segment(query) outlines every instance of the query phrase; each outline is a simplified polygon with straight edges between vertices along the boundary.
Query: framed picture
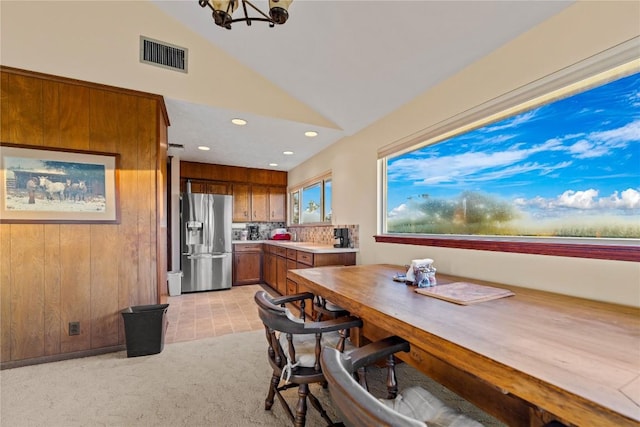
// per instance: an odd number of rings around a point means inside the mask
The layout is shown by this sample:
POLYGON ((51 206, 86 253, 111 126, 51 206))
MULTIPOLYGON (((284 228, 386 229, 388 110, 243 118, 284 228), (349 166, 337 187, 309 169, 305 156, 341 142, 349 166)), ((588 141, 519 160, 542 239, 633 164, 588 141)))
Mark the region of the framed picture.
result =
POLYGON ((0 223, 119 223, 118 166, 119 154, 84 151, 80 151, 0 143, 0 223))

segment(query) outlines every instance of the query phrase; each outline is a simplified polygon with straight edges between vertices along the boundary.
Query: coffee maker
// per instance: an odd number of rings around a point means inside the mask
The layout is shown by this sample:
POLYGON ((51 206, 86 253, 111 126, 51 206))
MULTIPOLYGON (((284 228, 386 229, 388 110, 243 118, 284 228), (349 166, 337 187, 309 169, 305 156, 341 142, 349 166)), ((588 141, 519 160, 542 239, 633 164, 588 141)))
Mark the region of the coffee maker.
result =
POLYGON ((254 225, 249 225, 248 228, 248 235, 249 233, 248 239, 251 240, 260 240, 259 227, 260 226, 254 225))
POLYGON ((349 243, 348 228, 334 228, 334 248, 345 248, 349 247, 349 243))

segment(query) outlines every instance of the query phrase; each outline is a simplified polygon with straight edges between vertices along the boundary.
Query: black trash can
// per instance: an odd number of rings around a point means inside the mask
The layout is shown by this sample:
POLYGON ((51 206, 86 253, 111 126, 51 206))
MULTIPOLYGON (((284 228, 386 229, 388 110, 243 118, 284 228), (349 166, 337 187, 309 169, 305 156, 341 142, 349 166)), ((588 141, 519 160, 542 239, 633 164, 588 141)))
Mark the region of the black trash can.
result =
POLYGON ((158 304, 154 305, 131 306, 121 311, 124 320, 127 357, 135 357, 160 353, 163 349, 164 343, 164 339, 167 323, 165 315, 169 304, 158 304))

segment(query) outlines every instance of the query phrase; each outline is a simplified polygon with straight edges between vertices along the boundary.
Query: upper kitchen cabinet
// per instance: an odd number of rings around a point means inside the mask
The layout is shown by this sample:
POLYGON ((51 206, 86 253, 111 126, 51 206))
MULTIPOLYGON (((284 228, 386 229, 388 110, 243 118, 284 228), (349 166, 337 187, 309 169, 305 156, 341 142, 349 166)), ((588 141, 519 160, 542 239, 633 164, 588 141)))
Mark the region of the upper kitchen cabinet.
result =
MULTIPOLYGON (((232 194, 231 191, 231 186, 229 183, 225 182, 208 181, 190 180, 191 184, 191 192, 194 193, 217 194, 228 195, 232 194)), ((181 180, 181 192, 186 192, 186 186, 187 180, 181 180)))
POLYGON ((250 185, 246 184, 233 184, 233 222, 244 222, 251 221, 251 200, 250 185))
POLYGON ((261 222, 266 222, 270 221, 269 188, 265 186, 253 185, 251 189, 251 203, 252 221, 261 222))
POLYGON ((234 213, 233 218, 234 222, 285 222, 286 218, 285 214, 286 210, 286 187, 270 187, 261 185, 233 184, 234 208, 234 213))
POLYGON ((233 222, 286 222, 286 198, 287 172, 260 169, 180 161, 180 175, 182 183, 182 191, 186 191, 185 184, 187 180, 191 180, 191 192, 198 192, 220 194, 232 194, 234 198, 233 217, 233 222))
POLYGON ((269 222, 286 222, 286 187, 269 187, 269 222))

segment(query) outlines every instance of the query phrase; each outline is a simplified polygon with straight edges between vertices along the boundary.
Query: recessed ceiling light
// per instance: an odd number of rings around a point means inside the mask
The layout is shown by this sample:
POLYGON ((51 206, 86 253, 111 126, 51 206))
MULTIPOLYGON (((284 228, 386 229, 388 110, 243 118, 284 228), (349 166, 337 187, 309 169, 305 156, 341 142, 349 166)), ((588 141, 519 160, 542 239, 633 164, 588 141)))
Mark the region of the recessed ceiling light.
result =
POLYGON ((235 118, 231 120, 232 123, 239 126, 243 126, 247 124, 247 121, 243 119, 237 118, 235 118))
POLYGON ((318 134, 318 132, 314 131, 306 131, 305 134, 305 136, 312 138, 312 137, 316 137, 318 134))
POLYGON ((210 149, 210 147, 204 146, 198 146, 198 149, 204 151, 209 151, 210 149))
POLYGON ((295 154, 291 151, 284 151, 283 154, 286 155, 292 155, 295 154))
POLYGON ((278 166, 278 164, 276 163, 269 163, 269 166, 274 167, 278 166))

